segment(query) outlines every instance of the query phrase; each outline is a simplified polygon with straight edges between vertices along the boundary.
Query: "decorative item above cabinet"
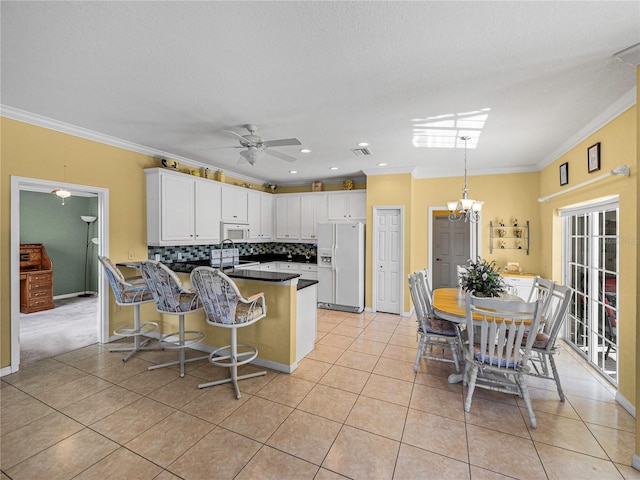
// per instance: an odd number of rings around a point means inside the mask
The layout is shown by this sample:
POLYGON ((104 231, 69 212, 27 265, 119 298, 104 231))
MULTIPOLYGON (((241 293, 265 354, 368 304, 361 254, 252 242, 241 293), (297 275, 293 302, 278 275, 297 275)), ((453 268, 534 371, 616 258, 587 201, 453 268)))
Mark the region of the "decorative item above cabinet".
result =
POLYGON ((514 218, 511 225, 506 225, 504 221, 500 220, 497 225, 490 221, 490 254, 495 249, 524 250, 528 256, 529 254, 530 242, 529 221, 521 222, 514 218))

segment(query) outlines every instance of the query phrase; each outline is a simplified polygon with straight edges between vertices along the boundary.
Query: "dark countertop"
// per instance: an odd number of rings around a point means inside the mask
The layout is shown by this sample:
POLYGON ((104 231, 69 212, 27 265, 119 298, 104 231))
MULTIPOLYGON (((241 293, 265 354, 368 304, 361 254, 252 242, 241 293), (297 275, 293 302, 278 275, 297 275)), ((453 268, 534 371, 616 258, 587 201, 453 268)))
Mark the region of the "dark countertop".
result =
POLYGON ((285 262, 290 261, 288 262, 304 263, 317 264, 317 256, 312 256, 307 259, 305 255, 298 255, 294 254, 290 260, 285 252, 281 254, 268 254, 256 255, 240 256, 241 260, 254 261, 262 263, 272 262, 276 261, 285 262))
POLYGON ((298 291, 302 289, 306 288, 319 283, 317 280, 313 280, 305 279, 300 278, 298 281, 297 288, 298 291))
POLYGON ((254 280, 274 282, 283 282, 297 278, 301 275, 293 273, 284 273, 268 271, 250 270, 249 269, 245 270, 240 269, 238 270, 228 269, 230 271, 224 270, 224 272, 228 277, 237 279, 254 280))
MULTIPOLYGON (((232 267, 227 267, 222 270, 228 277, 233 278, 249 280, 255 280, 273 282, 283 282, 297 278, 301 275, 294 273, 282 273, 270 271, 235 269, 232 267)), ((193 269, 199 266, 209 266, 209 260, 197 260, 199 261, 179 262, 170 263, 166 265, 175 272, 182 273, 186 273, 190 274, 193 269)))

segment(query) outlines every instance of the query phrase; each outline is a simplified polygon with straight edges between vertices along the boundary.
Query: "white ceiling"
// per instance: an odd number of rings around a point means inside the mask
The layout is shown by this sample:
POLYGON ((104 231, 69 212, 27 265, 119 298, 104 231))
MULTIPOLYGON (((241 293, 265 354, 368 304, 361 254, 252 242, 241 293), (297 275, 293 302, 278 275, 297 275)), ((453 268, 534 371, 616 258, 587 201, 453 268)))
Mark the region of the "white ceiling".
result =
POLYGON ((464 152, 455 149, 417 148, 412 145, 413 119, 491 109, 476 149, 469 151, 469 174, 540 170, 570 146, 566 144, 614 105, 635 103, 636 68, 613 57, 615 53, 640 42, 640 1, 532 2, 325 2, 52 2, 1 1, 1 102, 5 111, 22 111, 84 128, 205 165, 280 184, 300 184, 318 180, 327 182, 362 176, 362 171, 412 171, 418 177, 461 176, 464 152), (221 131, 229 128, 245 135, 241 125, 255 123, 264 139, 299 138, 303 147, 278 147, 274 149, 299 158, 292 164, 267 156, 254 166, 238 162, 240 149, 201 149, 237 145, 235 138, 221 131), (358 157, 351 150, 360 142, 369 142, 372 156, 358 157), (300 148, 313 150, 308 154, 299 153, 300 148))

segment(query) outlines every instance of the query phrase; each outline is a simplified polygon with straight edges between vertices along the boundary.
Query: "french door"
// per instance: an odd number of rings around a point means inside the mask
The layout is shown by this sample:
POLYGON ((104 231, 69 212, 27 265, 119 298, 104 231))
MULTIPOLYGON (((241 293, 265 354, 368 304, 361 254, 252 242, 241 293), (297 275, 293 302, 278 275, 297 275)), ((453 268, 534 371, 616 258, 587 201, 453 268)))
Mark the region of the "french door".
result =
POLYGON ((564 246, 563 265, 564 283, 574 291, 567 318, 565 339, 592 364, 612 383, 617 386, 618 376, 618 354, 617 327, 619 320, 617 304, 618 292, 618 199, 575 209, 562 210, 564 246))

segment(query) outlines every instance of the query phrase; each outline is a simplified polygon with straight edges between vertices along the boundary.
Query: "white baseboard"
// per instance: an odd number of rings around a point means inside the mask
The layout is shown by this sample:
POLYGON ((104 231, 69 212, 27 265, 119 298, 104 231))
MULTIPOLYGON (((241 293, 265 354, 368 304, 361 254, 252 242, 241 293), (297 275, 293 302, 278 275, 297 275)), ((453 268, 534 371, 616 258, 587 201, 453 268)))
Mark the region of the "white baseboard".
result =
POLYGON ((3 377, 10 374, 14 373, 11 366, 7 366, 0 369, 0 377, 3 377))
MULTIPOLYGON (((86 292, 80 291, 77 292, 60 295, 53 296, 54 300, 70 298, 77 297, 86 292)), ((90 293, 96 296, 97 296, 98 292, 88 291, 85 293, 90 293)))
POLYGON ((635 418, 636 418, 636 413, 635 406, 628 400, 618 391, 617 391, 615 396, 615 400, 629 413, 635 418))

